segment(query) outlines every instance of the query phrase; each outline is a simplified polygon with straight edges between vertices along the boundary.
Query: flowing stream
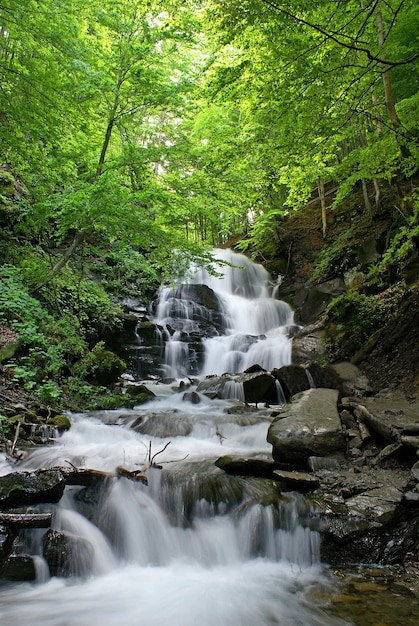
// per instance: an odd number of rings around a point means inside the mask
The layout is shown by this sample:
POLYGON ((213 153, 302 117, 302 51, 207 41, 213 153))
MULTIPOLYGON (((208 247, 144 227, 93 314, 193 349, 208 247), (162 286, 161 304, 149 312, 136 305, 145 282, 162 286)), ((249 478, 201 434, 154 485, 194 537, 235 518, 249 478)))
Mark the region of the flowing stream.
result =
MULTIPOLYGON (((99 486, 69 486, 58 505, 38 505, 38 511, 53 511, 53 527, 81 540, 80 549, 73 554, 73 575, 69 577, 50 577, 42 553, 43 530, 25 532, 21 549, 38 554, 38 581, 34 583, 8 583, 0 588, 0 625, 5 626, 180 626, 309 626, 340 625, 346 623, 326 613, 320 602, 334 585, 326 567, 319 562, 320 536, 305 524, 312 513, 307 499, 294 493, 279 494, 271 480, 230 476, 213 464, 222 454, 270 459, 271 447, 265 440, 270 418, 269 409, 235 412, 235 398, 211 400, 201 394, 199 404, 185 402, 177 380, 175 384, 147 383, 157 398, 132 410, 108 411, 71 415, 72 427, 52 445, 34 450, 18 468, 23 469, 72 465, 111 473, 99 486), (130 471, 142 469, 149 485, 115 475, 121 465, 130 471)), ((224 335, 216 334, 207 340, 201 374, 239 371, 256 362, 266 368, 279 367, 290 360, 290 342, 284 329, 293 322, 290 307, 275 300, 267 272, 240 257, 233 258, 247 268, 247 273, 228 267, 224 282, 207 275, 193 278, 199 283, 208 285, 220 295, 226 323, 224 335)), ((180 377, 185 376, 185 353, 174 346, 187 327, 192 333, 194 322, 187 310, 176 317, 168 308, 168 292, 161 297, 156 317, 163 328, 173 328, 166 345, 165 372, 180 377)), ((2 474, 12 470, 2 467, 2 474)))

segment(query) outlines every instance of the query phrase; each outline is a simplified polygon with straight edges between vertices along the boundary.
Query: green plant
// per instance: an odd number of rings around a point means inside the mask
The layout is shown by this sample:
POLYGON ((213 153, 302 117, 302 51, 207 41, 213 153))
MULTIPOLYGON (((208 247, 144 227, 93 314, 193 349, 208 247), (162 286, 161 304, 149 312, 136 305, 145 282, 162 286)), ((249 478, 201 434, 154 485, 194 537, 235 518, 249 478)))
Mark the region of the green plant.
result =
POLYGON ((418 254, 419 240, 419 200, 415 199, 413 205, 413 210, 411 215, 405 218, 405 224, 400 226, 393 238, 392 238, 379 263, 371 267, 368 276, 369 280, 384 285, 395 278, 401 278, 405 269, 411 260, 418 254))
POLYGON ((62 391, 58 384, 50 380, 45 383, 41 385, 37 388, 35 392, 35 396, 43 403, 47 405, 52 405, 57 406, 60 402, 62 395, 62 391))
POLYGON ((106 291, 117 296, 131 295, 135 293, 137 297, 146 297, 150 295, 155 291, 159 281, 157 273, 145 256, 131 247, 120 243, 116 243, 111 247, 110 251, 94 263, 93 269, 106 291))
POLYGON ((363 294, 354 290, 350 290, 332 300, 326 311, 326 318, 330 342, 332 347, 339 350, 340 355, 347 358, 352 356, 363 344, 385 321, 388 313, 376 297, 363 294))

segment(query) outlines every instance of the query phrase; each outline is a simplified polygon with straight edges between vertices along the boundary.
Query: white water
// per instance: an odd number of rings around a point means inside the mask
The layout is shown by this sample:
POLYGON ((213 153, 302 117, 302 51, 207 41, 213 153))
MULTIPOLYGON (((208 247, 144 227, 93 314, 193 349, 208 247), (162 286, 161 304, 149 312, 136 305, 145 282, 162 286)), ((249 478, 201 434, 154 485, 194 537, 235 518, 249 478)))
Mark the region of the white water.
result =
MULTIPOLYGON (((222 277, 216 277, 205 270, 199 270, 191 274, 190 283, 205 285, 212 289, 221 301, 224 319, 227 327, 225 333, 204 340, 205 359, 201 374, 240 373, 256 363, 268 371, 289 364, 291 360, 291 342, 287 335, 287 327, 293 324, 293 313, 289 305, 274 298, 274 284, 268 272, 260 265, 254 264, 244 255, 235 253, 230 250, 218 250, 214 257, 233 265, 218 266, 214 268, 222 277)), ((187 344, 182 341, 182 333, 198 332, 199 328, 194 320, 190 303, 178 300, 174 306, 173 289, 166 287, 161 290, 155 322, 166 329, 170 327, 177 329, 174 334, 166 333, 165 358, 166 374, 177 377, 190 374, 185 367, 188 355, 187 344)), ((199 314, 211 320, 211 313, 199 307, 199 314)))
MULTIPOLYGON (((237 415, 226 413, 224 409, 235 401, 211 400, 202 396, 199 405, 182 401, 182 393, 176 393, 167 385, 147 383, 158 396, 156 400, 135 409, 71 415, 72 427, 54 444, 34 451, 19 465, 19 469, 61 466, 103 470, 113 475, 98 491, 69 486, 58 505, 41 505, 39 509, 53 511, 53 527, 88 542, 93 551, 88 560, 88 572, 84 577, 48 578, 42 555, 42 530, 27 536, 40 573, 38 583, 7 584, 0 588, 0 626, 214 626, 336 626, 343 623, 330 617, 310 599, 310 592, 332 587, 327 570, 319 561, 320 536, 303 525, 311 510, 303 497, 295 494, 278 495, 270 481, 230 476, 215 466, 214 461, 223 454, 270 459, 271 446, 265 441, 270 418, 267 408, 237 415), (146 467, 150 450, 161 467, 145 469, 149 486, 115 476, 118 465, 133 470, 146 467), (142 417, 141 434, 130 427, 142 417)), ((278 367, 287 350, 275 349, 275 362, 278 367)), ((264 331, 273 340, 282 334, 274 327, 264 331)), ((270 300, 252 287, 253 308, 258 298, 270 300)), ((17 469, 3 461, 0 470, 4 474, 17 469)), ((291 315, 287 312, 283 320, 281 307, 282 322, 290 323, 291 315)), ((232 321, 231 336, 237 334, 232 321)))
POLYGON ((136 411, 104 412, 89 416, 73 415, 73 427, 54 445, 35 451, 19 468, 25 469, 68 464, 114 472, 118 465, 134 470, 145 464, 150 440, 153 454, 171 441, 165 452, 156 458, 164 469, 148 469, 149 486, 119 478, 111 479, 86 518, 77 496, 79 487, 68 487, 62 500, 55 508, 53 526, 87 540, 94 548, 90 574, 82 579, 55 578, 36 584, 10 584, 0 589, 0 625, 7 626, 80 626, 96 624, 103 626, 192 626, 196 624, 211 626, 248 626, 278 624, 282 626, 338 624, 304 598, 311 589, 331 585, 319 561, 319 536, 298 523, 305 510, 297 496, 289 494, 276 506, 259 503, 261 491, 256 482, 229 476, 214 466, 213 461, 223 454, 268 456, 270 451, 265 439, 269 416, 260 410, 245 418, 223 413, 225 402, 205 399, 197 406, 181 402, 180 395, 170 396, 163 385, 161 397, 136 411), (135 433, 129 426, 140 410, 150 425, 157 415, 188 421, 192 430, 188 436, 158 437, 135 433), (225 437, 221 443, 217 431, 225 437))

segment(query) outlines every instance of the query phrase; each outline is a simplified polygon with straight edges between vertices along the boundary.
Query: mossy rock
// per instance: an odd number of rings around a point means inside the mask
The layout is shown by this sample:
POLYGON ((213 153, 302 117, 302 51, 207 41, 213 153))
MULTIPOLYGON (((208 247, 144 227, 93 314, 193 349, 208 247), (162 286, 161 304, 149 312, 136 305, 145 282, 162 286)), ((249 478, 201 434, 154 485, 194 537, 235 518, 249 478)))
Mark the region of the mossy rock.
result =
POLYGON ((118 356, 107 348, 103 342, 99 342, 94 347, 82 360, 79 364, 80 375, 87 381, 99 386, 107 386, 114 382, 120 377, 127 367, 126 363, 118 356))
POLYGON ((5 362, 10 359, 15 355, 19 345, 17 342, 11 342, 13 343, 9 343, 4 346, 0 348, 0 363, 5 362))
POLYGON ((47 423, 48 425, 52 426, 61 432, 68 431, 71 427, 71 422, 67 416, 60 414, 48 420, 47 423))

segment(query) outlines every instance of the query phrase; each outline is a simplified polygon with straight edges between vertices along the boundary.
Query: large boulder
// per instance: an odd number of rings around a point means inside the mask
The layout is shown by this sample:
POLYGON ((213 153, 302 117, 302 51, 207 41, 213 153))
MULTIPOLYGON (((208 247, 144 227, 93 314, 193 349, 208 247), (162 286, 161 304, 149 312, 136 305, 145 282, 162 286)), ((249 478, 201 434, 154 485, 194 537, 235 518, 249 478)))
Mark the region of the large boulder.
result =
POLYGON ((345 442, 337 406, 338 402, 339 392, 333 389, 317 389, 313 388, 296 395, 292 398, 291 402, 284 406, 277 417, 272 422, 268 430, 267 441, 273 445, 273 457, 278 463, 298 465, 305 465, 311 456, 326 456, 345 449, 345 442))

